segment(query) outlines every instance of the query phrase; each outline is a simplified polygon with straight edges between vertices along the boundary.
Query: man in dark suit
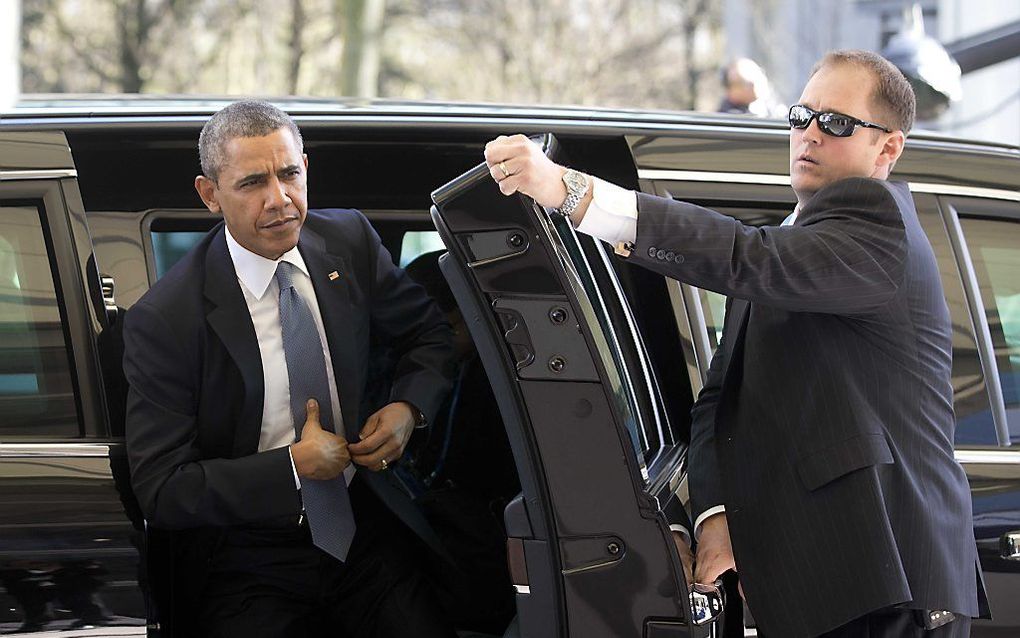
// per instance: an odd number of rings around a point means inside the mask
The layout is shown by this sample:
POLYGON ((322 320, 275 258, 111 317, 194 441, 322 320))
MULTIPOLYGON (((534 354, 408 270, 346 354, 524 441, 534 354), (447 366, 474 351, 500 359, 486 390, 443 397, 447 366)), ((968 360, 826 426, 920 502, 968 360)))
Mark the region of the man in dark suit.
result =
POLYGON ((486 147, 486 160, 503 193, 523 192, 547 207, 559 207, 579 229, 617 245, 618 252, 657 272, 730 296, 724 335, 693 411, 689 480, 698 547, 695 580, 710 584, 725 571, 736 570, 749 606, 764 636, 966 636, 982 595, 966 474, 954 459, 950 321, 933 252, 919 224, 908 186, 885 181, 902 150, 914 116, 914 95, 904 76, 883 58, 864 51, 832 51, 816 67, 790 117, 790 171, 799 206, 782 227, 755 228, 691 204, 634 193, 557 166, 524 137, 497 138, 486 147))
POLYGON ((174 616, 180 635, 245 636, 454 636, 415 566, 431 548, 442 555, 441 545, 388 469, 400 456, 413 429, 432 418, 451 382, 451 331, 425 293, 394 265, 366 219, 355 210, 307 211, 306 168, 300 133, 288 115, 264 102, 238 102, 216 113, 203 129, 199 144, 203 171, 195 185, 207 208, 225 218, 126 314, 124 367, 129 384, 126 433, 134 489, 151 528, 176 530, 174 616), (372 335, 390 343, 398 359, 389 403, 367 418, 359 412, 372 335))

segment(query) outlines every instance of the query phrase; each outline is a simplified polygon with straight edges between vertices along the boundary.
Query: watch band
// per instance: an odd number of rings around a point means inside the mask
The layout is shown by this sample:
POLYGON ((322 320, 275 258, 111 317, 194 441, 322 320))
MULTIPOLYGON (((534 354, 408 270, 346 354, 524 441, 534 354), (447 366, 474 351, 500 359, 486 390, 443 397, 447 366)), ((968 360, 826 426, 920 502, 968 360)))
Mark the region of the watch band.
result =
POLYGON ((567 169, 562 178, 563 181, 567 188, 567 196, 562 205, 558 208, 554 209, 557 213, 567 218, 573 214, 584 197, 591 183, 591 177, 572 169, 567 169))
POLYGON ((578 195, 574 193, 569 193, 561 206, 556 211, 561 215, 568 218, 573 214, 583 197, 583 195, 578 195))

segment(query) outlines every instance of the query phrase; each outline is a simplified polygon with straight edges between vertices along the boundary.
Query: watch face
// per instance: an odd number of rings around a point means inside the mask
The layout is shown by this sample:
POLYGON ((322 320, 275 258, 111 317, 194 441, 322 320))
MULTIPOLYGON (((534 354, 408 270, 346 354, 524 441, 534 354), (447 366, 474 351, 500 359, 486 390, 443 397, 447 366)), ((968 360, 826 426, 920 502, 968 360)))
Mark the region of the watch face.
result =
POLYGON ((563 180, 567 186, 570 192, 575 193, 583 192, 587 185, 584 176, 579 172, 572 170, 568 170, 563 176, 563 180))

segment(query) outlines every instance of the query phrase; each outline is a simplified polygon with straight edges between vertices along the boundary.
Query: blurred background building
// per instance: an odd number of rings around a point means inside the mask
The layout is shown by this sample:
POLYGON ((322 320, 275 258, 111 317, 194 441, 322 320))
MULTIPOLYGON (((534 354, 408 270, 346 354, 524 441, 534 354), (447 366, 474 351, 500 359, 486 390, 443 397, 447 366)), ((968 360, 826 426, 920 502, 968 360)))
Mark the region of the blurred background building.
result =
POLYGON ((910 56, 921 50, 948 50, 959 58, 962 75, 957 79, 926 57, 913 70, 928 78, 917 85, 926 113, 917 126, 959 136, 1020 144, 1020 0, 522 0, 511 3, 500 0, 0 0, 0 107, 19 91, 24 96, 76 93, 241 95, 416 99, 705 111, 734 110, 724 99, 724 68, 743 57, 755 62, 762 74, 755 82, 761 93, 750 114, 783 115, 783 106, 795 102, 814 62, 829 48, 855 47, 910 56))
POLYGON ((951 52, 962 47, 983 48, 994 55, 982 55, 967 48, 972 65, 964 65, 958 101, 951 102, 945 111, 936 117, 919 118, 918 127, 942 131, 955 136, 1020 144, 1020 0, 860 0, 850 2, 834 0, 724 0, 723 19, 727 52, 733 56, 746 56, 756 60, 764 68, 777 92, 788 104, 795 101, 815 61, 827 50, 834 48, 860 48, 885 52, 897 36, 909 28, 905 10, 917 6, 922 17, 924 32, 951 52))

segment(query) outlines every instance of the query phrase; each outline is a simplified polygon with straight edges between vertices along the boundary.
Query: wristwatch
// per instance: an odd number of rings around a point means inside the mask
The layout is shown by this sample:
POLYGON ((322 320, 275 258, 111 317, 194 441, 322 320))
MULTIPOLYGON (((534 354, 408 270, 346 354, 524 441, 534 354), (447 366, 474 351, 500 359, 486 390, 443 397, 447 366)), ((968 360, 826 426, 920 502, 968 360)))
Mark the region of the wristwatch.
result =
POLYGON ((414 425, 415 429, 427 427, 428 423, 427 418, 423 412, 415 406, 412 405, 412 410, 414 417, 415 421, 414 425))
POLYGON ((591 178, 587 175, 572 169, 567 169, 561 177, 567 189, 567 196, 562 205, 558 208, 553 210, 561 215, 568 218, 574 213, 586 193, 591 182, 591 178))

